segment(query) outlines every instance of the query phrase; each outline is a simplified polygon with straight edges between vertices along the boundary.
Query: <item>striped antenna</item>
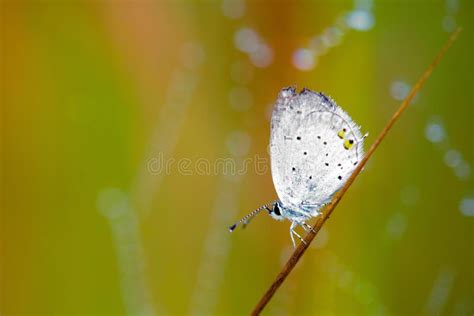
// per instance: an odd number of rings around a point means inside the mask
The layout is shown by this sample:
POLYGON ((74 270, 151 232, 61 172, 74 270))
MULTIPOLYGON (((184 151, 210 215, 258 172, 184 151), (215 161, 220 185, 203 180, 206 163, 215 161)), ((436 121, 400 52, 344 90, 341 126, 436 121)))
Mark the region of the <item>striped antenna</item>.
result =
POLYGON ((263 210, 266 209, 270 211, 270 210, 268 207, 268 206, 277 202, 278 201, 274 201, 269 203, 268 203, 256 209, 245 216, 240 220, 231 226, 229 227, 229 231, 232 232, 233 232, 238 225, 242 223, 244 228, 250 221, 254 217, 263 210))

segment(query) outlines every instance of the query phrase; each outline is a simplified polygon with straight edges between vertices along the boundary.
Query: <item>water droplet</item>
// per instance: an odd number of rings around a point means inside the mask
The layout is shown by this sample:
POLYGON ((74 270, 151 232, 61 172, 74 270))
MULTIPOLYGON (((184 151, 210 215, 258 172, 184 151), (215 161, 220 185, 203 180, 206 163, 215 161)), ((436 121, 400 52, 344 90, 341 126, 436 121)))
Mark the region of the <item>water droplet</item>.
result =
POLYGON ((402 81, 393 81, 390 87, 390 93, 393 98, 400 101, 404 100, 410 91, 410 86, 406 83, 402 81))
POLYGON ((386 232, 389 238, 393 240, 399 240, 402 236, 404 233, 406 229, 407 223, 406 215, 402 213, 398 213, 394 214, 389 220, 386 226, 386 232))
POLYGON ((242 17, 245 13, 245 2, 242 0, 223 0, 222 3, 221 8, 223 15, 231 19, 238 19, 242 17))
POLYGON ((360 31, 365 31, 369 30, 374 26, 375 22, 375 20, 373 14, 369 11, 361 9, 357 9, 349 13, 346 17, 346 21, 347 25, 353 29, 360 31))
POLYGON ((459 206, 460 211, 464 216, 473 217, 474 215, 474 197, 469 197, 462 199, 459 206))
POLYGON ((446 152, 444 156, 444 161, 449 167, 454 168, 460 164, 463 160, 462 156, 460 152, 454 149, 451 149, 446 152))
POLYGON ((428 123, 425 129, 425 135, 428 140, 434 143, 439 143, 445 139, 445 131, 443 126, 441 122, 435 121, 431 121, 433 122, 428 123))
POLYGON ((309 47, 314 55, 315 57, 320 56, 324 54, 328 51, 328 47, 325 43, 322 37, 323 36, 316 36, 312 38, 309 43, 309 47))
POLYGON ((445 305, 447 300, 450 296, 455 278, 456 272, 453 268, 448 266, 443 266, 440 270, 437 276, 431 289, 431 292, 429 296, 425 306, 425 310, 423 314, 430 315, 440 315, 445 309, 445 305))
POLYGON ((328 28, 324 31, 324 32, 322 36, 322 41, 325 46, 329 47, 333 47, 341 43, 343 32, 338 28, 333 26, 328 28))
POLYGON ((452 16, 448 15, 443 18, 442 25, 444 31, 449 32, 453 32, 457 25, 455 18, 452 16))
POLYGON ((445 4, 447 13, 449 14, 453 14, 457 13, 457 12, 459 8, 459 1, 457 0, 446 0, 445 4))
POLYGON ((467 162, 463 161, 457 165, 454 169, 456 176, 462 180, 466 180, 470 177, 471 169, 470 165, 467 162))
POLYGON ((253 29, 249 28, 242 28, 238 30, 237 30, 235 34, 234 35, 234 43, 237 49, 243 52, 250 53, 254 52, 258 49, 259 43, 259 36, 253 29))
POLYGON ((316 59, 314 54, 311 50, 302 48, 297 50, 296 50, 293 55, 293 65, 298 69, 304 71, 308 71, 314 68, 316 64, 316 59))
POLYGON ((264 44, 259 44, 256 50, 250 54, 250 58, 251 62, 257 67, 260 68, 265 68, 269 66, 273 61, 273 51, 268 45, 264 44))

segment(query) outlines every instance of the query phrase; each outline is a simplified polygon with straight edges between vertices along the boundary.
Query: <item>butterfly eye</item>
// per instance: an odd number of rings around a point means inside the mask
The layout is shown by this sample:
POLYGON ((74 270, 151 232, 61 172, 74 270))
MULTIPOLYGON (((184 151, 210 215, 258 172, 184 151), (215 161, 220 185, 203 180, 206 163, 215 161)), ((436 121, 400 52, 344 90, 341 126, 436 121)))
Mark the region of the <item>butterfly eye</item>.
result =
POLYGON ((343 146, 344 144, 344 148, 347 150, 351 149, 353 145, 354 141, 351 139, 347 140, 345 140, 343 146))
POLYGON ((275 204, 273 210, 276 215, 281 216, 281 212, 279 207, 278 204, 275 204))

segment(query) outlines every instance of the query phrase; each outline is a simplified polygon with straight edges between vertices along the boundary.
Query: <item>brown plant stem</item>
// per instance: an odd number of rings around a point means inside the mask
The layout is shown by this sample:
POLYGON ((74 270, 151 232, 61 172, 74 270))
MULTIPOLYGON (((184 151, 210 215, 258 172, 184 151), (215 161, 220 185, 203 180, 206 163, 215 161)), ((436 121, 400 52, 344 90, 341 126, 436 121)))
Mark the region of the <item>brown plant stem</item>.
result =
POLYGON ((259 315, 295 266, 307 249, 323 225, 330 216, 337 205, 343 196, 352 184, 358 175, 393 125, 408 106, 413 98, 421 88, 429 77, 436 66, 440 61, 446 52, 455 41, 462 29, 460 27, 455 30, 441 49, 433 61, 428 67, 397 110, 392 116, 384 128, 380 133, 366 154, 345 184, 334 196, 329 204, 325 208, 322 213, 317 219, 313 227, 313 231, 311 231, 304 237, 305 243, 300 243, 269 288, 261 298, 252 312, 252 315, 259 315))

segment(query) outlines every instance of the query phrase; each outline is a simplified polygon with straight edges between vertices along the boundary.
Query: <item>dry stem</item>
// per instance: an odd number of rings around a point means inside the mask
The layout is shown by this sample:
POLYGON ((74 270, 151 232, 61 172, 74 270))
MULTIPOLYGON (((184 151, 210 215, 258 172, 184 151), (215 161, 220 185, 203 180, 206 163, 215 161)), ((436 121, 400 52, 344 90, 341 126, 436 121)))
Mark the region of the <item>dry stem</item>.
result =
POLYGON ((454 42, 458 36, 462 29, 460 28, 453 32, 449 39, 441 49, 438 54, 421 77, 397 110, 390 119, 384 128, 380 133, 366 154, 340 191, 335 194, 331 202, 324 209, 322 215, 318 217, 313 227, 314 231, 310 231, 304 239, 306 243, 300 243, 269 288, 261 298, 252 312, 252 315, 259 315, 265 307, 307 249, 312 241, 323 225, 330 216, 341 199, 365 165, 393 125, 399 117, 405 110, 408 106, 413 98, 421 88, 430 75, 445 53, 454 42))

